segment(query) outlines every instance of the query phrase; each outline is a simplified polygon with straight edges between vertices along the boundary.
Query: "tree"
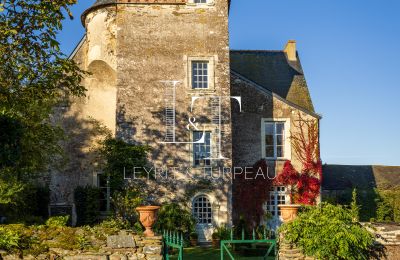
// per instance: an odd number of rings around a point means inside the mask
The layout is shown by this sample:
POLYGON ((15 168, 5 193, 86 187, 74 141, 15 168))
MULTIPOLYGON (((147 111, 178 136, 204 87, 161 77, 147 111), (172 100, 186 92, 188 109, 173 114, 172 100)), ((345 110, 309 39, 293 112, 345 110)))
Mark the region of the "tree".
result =
MULTIPOLYGON (((73 96, 83 96, 85 89, 80 83, 85 74, 74 61, 69 59, 60 50, 56 35, 62 28, 62 21, 67 14, 72 19, 69 7, 77 2, 74 0, 54 1, 46 0, 0 0, 0 144, 0 180, 0 190, 8 190, 7 184, 13 183, 13 191, 22 193, 21 185, 32 179, 44 170, 63 153, 59 143, 63 136, 62 129, 51 122, 51 115, 55 106, 73 96)), ((8 191, 6 199, 1 192, 0 204, 9 204, 11 195, 8 191)))

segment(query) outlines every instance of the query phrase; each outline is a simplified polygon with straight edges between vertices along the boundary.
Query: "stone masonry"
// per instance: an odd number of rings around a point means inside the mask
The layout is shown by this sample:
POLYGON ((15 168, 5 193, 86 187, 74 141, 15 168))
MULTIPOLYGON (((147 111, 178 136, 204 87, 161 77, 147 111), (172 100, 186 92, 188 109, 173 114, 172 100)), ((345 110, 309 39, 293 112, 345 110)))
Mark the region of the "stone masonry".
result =
POLYGON ((118 235, 109 236, 107 239, 107 245, 96 249, 86 250, 74 250, 74 251, 56 248, 49 248, 49 254, 44 254, 37 256, 30 255, 22 257, 15 255, 9 255, 5 252, 0 252, 0 260, 15 260, 20 259, 29 260, 33 259, 50 260, 62 259, 67 260, 163 260, 162 254, 163 250, 162 243, 162 237, 159 236, 148 238, 138 235, 131 234, 125 231, 121 231, 118 235))

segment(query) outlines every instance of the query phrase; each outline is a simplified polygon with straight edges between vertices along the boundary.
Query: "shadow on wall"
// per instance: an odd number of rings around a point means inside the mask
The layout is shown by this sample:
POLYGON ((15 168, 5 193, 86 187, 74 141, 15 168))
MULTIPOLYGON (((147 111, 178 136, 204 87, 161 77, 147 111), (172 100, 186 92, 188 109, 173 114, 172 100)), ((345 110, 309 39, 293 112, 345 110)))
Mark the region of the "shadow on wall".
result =
POLYGON ((73 195, 74 189, 78 186, 93 185, 93 173, 98 172, 98 162, 99 154, 98 147, 98 142, 110 132, 97 121, 91 118, 81 119, 79 112, 69 115, 64 115, 62 121, 62 126, 66 131, 66 140, 61 144, 65 153, 65 157, 62 166, 58 169, 54 169, 51 178, 50 188, 51 192, 51 203, 65 203, 69 204, 73 202, 73 195))

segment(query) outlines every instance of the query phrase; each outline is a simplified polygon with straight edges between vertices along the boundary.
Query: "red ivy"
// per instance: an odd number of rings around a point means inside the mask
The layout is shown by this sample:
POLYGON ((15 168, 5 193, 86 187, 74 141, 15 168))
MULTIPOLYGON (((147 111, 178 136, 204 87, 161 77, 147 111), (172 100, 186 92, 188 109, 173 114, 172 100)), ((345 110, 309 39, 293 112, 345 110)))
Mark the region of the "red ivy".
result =
POLYGON ((270 187, 272 186, 272 180, 269 179, 267 175, 268 171, 268 166, 265 160, 258 160, 252 168, 251 173, 243 174, 239 176, 235 177, 234 192, 234 206, 235 204, 234 217, 236 223, 242 216, 246 222, 248 228, 254 228, 262 222, 265 211, 263 207, 268 200, 270 187), (262 170, 264 177, 260 175, 262 170))
POLYGON ((308 163, 303 165, 303 169, 301 173, 300 173, 295 169, 290 161, 286 161, 283 168, 282 172, 278 175, 274 182, 275 185, 282 185, 288 187, 290 192, 291 198, 291 202, 294 203, 309 205, 314 205, 320 193, 321 180, 322 174, 322 164, 320 160, 315 163, 308 163))

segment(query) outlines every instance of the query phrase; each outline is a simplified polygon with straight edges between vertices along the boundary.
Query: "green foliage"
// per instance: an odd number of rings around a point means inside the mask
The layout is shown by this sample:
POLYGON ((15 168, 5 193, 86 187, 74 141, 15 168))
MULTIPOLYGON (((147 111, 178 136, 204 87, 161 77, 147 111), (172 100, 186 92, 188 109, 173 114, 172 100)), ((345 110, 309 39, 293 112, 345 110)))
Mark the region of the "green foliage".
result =
POLYGON ((0 204, 0 212, 6 216, 8 223, 14 223, 37 224, 42 224, 48 216, 48 210, 47 206, 49 202, 49 191, 48 187, 40 186, 35 184, 25 183, 23 186, 23 191, 20 193, 14 193, 12 203, 6 204, 0 204))
POLYGON ((19 244, 20 237, 18 233, 14 231, 1 226, 0 227, 0 249, 6 250, 8 251, 12 249, 14 247, 18 247, 18 242, 19 244))
POLYGON ((286 240, 295 244, 303 250, 306 255, 313 256, 319 259, 368 259, 373 242, 373 237, 369 232, 358 223, 353 221, 353 216, 351 211, 341 206, 337 206, 325 203, 314 207, 307 207, 304 211, 299 214, 298 218, 291 222, 283 225, 280 229, 280 232, 283 232, 286 240))
POLYGON ((357 191, 355 188, 352 193, 352 200, 350 206, 350 210, 354 221, 359 221, 359 214, 360 208, 357 203, 357 191))
POLYGON ((384 201, 385 201, 390 205, 391 209, 393 212, 393 218, 390 220, 399 223, 400 221, 400 188, 398 188, 394 190, 383 191, 382 190, 381 195, 384 201))
POLYGON ((124 189, 113 194, 112 201, 116 218, 121 219, 133 224, 136 229, 140 227, 139 231, 142 229, 140 225, 134 225, 138 222, 139 218, 136 208, 137 207, 143 204, 144 198, 144 194, 143 190, 138 187, 134 186, 129 186, 124 189))
MULTIPOLYGON (((147 154, 151 148, 144 146, 136 145, 127 143, 122 140, 109 137, 105 139, 102 143, 101 154, 105 161, 104 171, 110 178, 110 186, 112 192, 116 192, 122 190, 124 186, 124 176, 123 174, 124 170, 129 171, 135 168, 135 167, 139 168, 143 167, 147 165, 147 154)), ((141 176, 136 175, 137 179, 141 176)))
POLYGON ((62 227, 66 227, 69 219, 69 216, 56 216, 49 218, 45 223, 47 227, 52 228, 62 227))
MULTIPOLYGON (((391 191, 388 191, 384 192, 379 192, 376 200, 377 205, 376 216, 376 221, 381 222, 390 222, 395 221, 395 215, 396 201, 398 206, 399 205, 400 199, 398 196, 400 196, 400 193, 396 194, 396 192, 391 191)), ((397 214, 399 214, 399 208, 397 208, 397 214)), ((399 221, 399 219, 396 220, 399 221)))
POLYGON ((98 217, 100 213, 100 201, 101 191, 99 188, 91 186, 84 186, 86 187, 78 186, 74 191, 74 199, 76 207, 77 219, 77 226, 84 225, 90 225, 94 224, 98 222, 98 217))
POLYGON ((46 226, 26 226, 21 224, 11 225, 0 225, 0 250, 22 255, 31 255, 36 256, 49 251, 49 248, 60 248, 66 250, 85 250, 96 249, 100 245, 106 245, 107 236, 117 234, 126 224, 121 222, 108 220, 107 222, 91 227, 87 226, 79 228, 66 227, 67 217, 50 218, 46 223, 46 226))
POLYGON ((50 117, 54 107, 70 96, 83 96, 85 89, 80 84, 85 74, 74 61, 69 59, 60 51, 59 44, 56 39, 57 32, 61 30, 65 13, 69 13, 69 7, 77 2, 76 0, 60 1, 50 1, 16 0, 3 0, 0 15, 0 156, 0 204, 4 205, 15 204, 21 194, 26 190, 24 186, 40 173, 45 171, 50 164, 54 164, 63 156, 59 141, 63 139, 63 132, 61 128, 52 123, 50 117))
POLYGON ((195 220, 189 210, 176 203, 164 204, 159 211, 158 218, 154 228, 157 230, 169 230, 178 231, 186 233, 194 232, 195 228, 195 220))
POLYGON ((128 221, 118 218, 108 218, 100 223, 99 226, 106 229, 113 229, 117 230, 124 229, 128 229, 130 228, 130 224, 128 221))
POLYGON ((229 240, 231 235, 231 229, 229 228, 225 225, 217 227, 215 231, 212 235, 216 237, 216 239, 227 240, 229 240))

